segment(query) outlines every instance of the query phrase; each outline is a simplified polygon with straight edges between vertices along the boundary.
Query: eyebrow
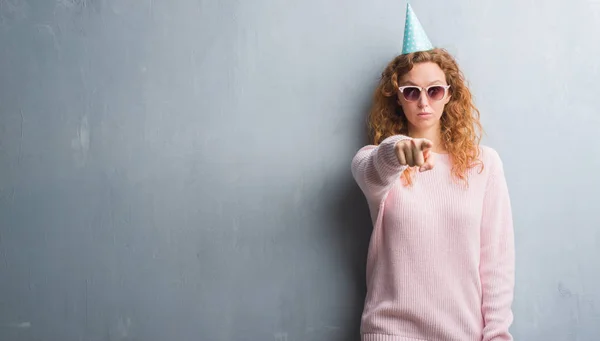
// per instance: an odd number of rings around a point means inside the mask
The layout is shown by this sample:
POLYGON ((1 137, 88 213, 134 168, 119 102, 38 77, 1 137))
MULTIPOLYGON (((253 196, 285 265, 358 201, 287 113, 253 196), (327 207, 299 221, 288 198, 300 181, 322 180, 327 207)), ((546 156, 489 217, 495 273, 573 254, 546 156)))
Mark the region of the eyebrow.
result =
MULTIPOLYGON (((409 80, 407 81, 401 82, 401 84, 406 84, 411 85, 418 86, 417 84, 409 80)), ((427 85, 430 85, 436 83, 443 83, 443 81, 439 80, 435 80, 431 82, 427 85)))

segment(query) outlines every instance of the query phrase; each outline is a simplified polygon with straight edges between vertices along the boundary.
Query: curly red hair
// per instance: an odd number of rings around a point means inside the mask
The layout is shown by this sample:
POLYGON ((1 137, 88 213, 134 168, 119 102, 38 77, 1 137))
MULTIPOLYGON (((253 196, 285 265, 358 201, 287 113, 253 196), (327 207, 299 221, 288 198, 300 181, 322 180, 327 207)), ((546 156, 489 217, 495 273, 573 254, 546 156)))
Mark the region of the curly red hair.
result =
MULTIPOLYGON (((452 173, 456 179, 462 180, 467 183, 467 171, 479 163, 483 168, 483 163, 478 159, 480 153, 479 144, 483 130, 480 121, 480 113, 474 104, 472 95, 466 84, 465 78, 456 61, 445 49, 437 48, 427 51, 421 51, 397 56, 390 62, 382 73, 379 83, 375 91, 373 104, 369 113, 369 134, 373 144, 378 145, 387 137, 398 134, 408 135, 408 122, 401 107, 397 102, 398 86, 398 80, 412 69, 416 63, 433 62, 437 64, 445 74, 447 82, 450 86, 451 97, 444 110, 441 120, 441 139, 445 148, 453 159, 452 173)), ((411 185, 414 169, 410 168, 401 174, 406 184, 411 185)))

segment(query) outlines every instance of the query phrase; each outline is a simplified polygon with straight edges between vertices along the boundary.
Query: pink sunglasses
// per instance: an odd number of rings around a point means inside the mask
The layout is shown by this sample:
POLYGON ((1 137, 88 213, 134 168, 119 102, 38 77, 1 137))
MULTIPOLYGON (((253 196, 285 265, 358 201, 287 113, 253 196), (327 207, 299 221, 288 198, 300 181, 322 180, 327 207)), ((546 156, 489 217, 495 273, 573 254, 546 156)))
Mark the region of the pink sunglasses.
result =
POLYGON ((402 93, 405 100, 413 102, 419 100, 422 91, 425 90, 427 95, 430 100, 438 101, 443 99, 446 95, 451 85, 432 85, 428 87, 424 88, 417 86, 409 85, 411 86, 403 86, 399 87, 400 92, 402 93))

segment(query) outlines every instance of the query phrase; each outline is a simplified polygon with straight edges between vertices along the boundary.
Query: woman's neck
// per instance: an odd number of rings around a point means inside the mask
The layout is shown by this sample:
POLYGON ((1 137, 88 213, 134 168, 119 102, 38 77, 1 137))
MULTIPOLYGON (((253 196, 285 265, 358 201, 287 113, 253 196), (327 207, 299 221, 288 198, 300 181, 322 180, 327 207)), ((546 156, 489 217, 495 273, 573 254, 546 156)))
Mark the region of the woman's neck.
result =
POLYGON ((432 127, 431 129, 422 131, 416 130, 409 130, 408 135, 413 138, 424 138, 430 140, 433 144, 432 151, 436 153, 445 153, 447 152, 444 145, 443 141, 442 141, 440 129, 436 127, 432 127))

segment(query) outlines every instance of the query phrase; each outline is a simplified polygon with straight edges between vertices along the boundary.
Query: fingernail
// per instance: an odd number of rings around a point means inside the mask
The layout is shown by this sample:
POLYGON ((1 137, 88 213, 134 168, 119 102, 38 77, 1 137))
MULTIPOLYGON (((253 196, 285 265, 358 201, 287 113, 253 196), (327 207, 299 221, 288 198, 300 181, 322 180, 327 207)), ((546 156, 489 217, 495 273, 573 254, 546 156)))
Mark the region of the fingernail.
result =
POLYGON ((425 167, 420 167, 419 171, 422 172, 426 170, 425 167))

